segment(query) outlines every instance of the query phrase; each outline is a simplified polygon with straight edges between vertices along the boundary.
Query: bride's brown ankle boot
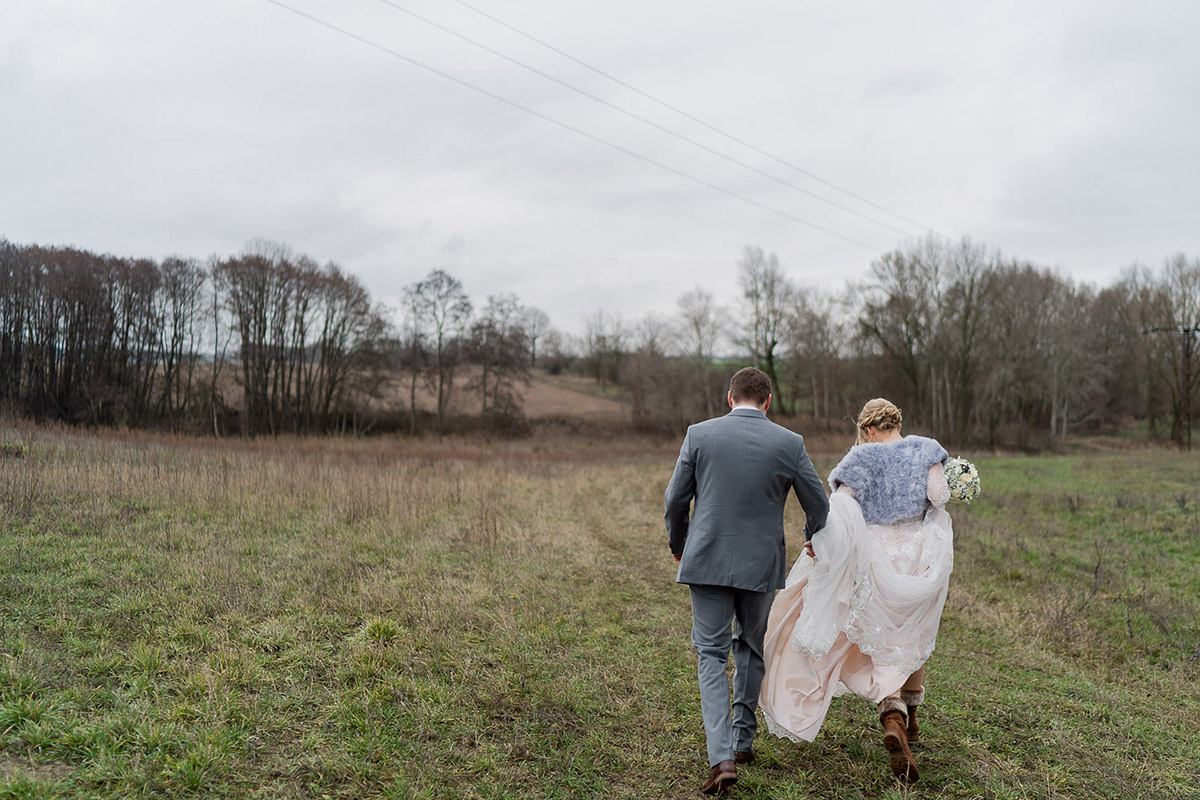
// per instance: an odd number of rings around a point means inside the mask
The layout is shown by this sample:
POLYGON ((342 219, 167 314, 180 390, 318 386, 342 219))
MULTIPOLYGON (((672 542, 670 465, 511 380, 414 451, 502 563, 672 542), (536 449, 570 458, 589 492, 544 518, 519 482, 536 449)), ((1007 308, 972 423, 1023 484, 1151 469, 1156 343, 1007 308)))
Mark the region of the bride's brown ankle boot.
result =
POLYGON ((905 704, 907 713, 907 726, 906 731, 907 739, 910 745, 920 741, 920 731, 917 721, 916 714, 917 708, 923 703, 924 693, 923 688, 918 690, 900 690, 900 700, 905 704))
POLYGON ((910 745, 920 741, 920 730, 917 723, 916 714, 918 706, 908 706, 907 713, 907 719, 906 736, 907 740, 910 745))
POLYGON ((919 776, 917 766, 908 745, 907 732, 907 710, 904 704, 895 698, 889 698, 880 704, 880 718, 884 731, 883 744, 889 755, 890 765, 895 776, 901 780, 911 783, 917 781, 919 776))

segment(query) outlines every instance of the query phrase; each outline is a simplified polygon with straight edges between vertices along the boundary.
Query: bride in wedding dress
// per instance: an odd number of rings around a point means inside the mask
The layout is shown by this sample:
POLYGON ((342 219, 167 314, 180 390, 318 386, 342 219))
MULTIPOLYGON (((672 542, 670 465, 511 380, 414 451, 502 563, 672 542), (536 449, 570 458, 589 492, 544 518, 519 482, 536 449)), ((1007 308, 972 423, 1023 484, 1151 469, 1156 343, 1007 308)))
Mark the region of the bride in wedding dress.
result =
POLYGON ((953 564, 953 532, 950 518, 943 507, 950 497, 944 470, 947 453, 934 439, 901 435, 901 410, 887 400, 875 399, 865 405, 858 419, 858 442, 830 474, 831 495, 829 521, 805 547, 771 609, 764 650, 766 673, 759 702, 771 733, 797 741, 815 739, 834 696, 851 692, 878 705, 891 767, 898 779, 917 781, 917 766, 908 745, 920 735, 915 712, 924 699, 923 665, 933 650, 953 564))

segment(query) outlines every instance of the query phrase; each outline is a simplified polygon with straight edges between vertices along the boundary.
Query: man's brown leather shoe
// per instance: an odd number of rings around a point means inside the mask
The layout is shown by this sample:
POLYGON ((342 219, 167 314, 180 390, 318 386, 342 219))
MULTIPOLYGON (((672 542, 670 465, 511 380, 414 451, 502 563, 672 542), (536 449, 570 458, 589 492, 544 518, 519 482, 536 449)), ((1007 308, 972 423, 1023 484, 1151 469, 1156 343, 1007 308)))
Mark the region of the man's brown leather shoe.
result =
POLYGON ((754 761, 756 757, 755 751, 752 748, 744 751, 735 751, 734 760, 737 765, 741 765, 748 764, 754 761))
POLYGON ((717 794, 725 792, 736 783, 738 779, 736 765, 733 760, 726 760, 712 767, 709 775, 702 785, 701 790, 703 794, 717 794))

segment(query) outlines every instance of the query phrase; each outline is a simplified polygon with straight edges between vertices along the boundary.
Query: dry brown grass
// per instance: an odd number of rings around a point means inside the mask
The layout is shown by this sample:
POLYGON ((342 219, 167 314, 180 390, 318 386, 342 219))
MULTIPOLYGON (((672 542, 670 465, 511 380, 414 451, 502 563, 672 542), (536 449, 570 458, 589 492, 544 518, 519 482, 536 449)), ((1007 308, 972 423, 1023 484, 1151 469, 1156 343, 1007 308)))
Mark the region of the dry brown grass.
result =
MULTIPOLYGON (((150 433, 96 432, 7 424, 0 439, 14 444, 0 462, 0 716, 0 797, 676 797, 693 797, 704 768, 686 592, 674 584, 661 521, 662 492, 678 447, 678 440, 541 434, 519 441, 443 438, 205 440, 150 433)), ((910 791, 891 782, 868 708, 846 700, 835 706, 821 737, 810 747, 766 740, 738 790, 745 798, 1186 798, 1200 777, 1197 714, 1196 564, 1200 562, 1195 503, 1172 499, 1195 489, 1198 462, 1166 454, 1140 454, 1140 460, 999 459, 981 462, 987 493, 976 507, 955 511, 959 542, 952 593, 931 671, 922 783, 910 791), (1096 541, 1128 540, 1095 564, 1096 541)), ((822 436, 809 436, 823 475, 845 446, 821 453, 822 436)), ((801 526, 794 502, 788 529, 801 526)))

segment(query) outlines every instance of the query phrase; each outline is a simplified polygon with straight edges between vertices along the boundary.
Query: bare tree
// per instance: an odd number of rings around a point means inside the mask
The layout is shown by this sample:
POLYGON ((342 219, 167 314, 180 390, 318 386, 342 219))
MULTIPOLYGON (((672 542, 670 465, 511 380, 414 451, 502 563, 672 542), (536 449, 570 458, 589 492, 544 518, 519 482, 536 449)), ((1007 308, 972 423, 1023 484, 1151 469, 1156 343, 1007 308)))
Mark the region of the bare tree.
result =
POLYGON ((273 326, 271 316, 276 308, 271 299, 278 291, 269 259, 259 255, 247 254, 224 260, 216 265, 214 272, 233 329, 237 336, 243 398, 241 426, 244 433, 275 430, 270 407, 270 354, 268 343, 273 326))
POLYGON ((550 320, 548 315, 540 309, 531 307, 523 310, 523 323, 525 334, 529 347, 530 367, 537 365, 537 345, 550 329, 550 320))
POLYGON ((551 374, 558 374, 570 367, 578 352, 578 348, 574 338, 556 329, 550 328, 543 337, 542 357, 543 363, 547 371, 551 374))
POLYGON ((1138 416, 1144 416, 1153 425, 1158 402, 1148 403, 1152 381, 1145 350, 1152 338, 1142 334, 1146 326, 1140 316, 1138 277, 1143 271, 1136 268, 1129 271, 1116 283, 1099 291, 1090 308, 1088 337, 1095 343, 1095 350, 1104 354, 1107 366, 1100 391, 1106 403, 1100 414, 1104 427, 1117 427, 1138 416))
POLYGON ((302 339, 302 352, 310 354, 305 363, 305 395, 311 397, 302 404, 311 414, 305 425, 324 430, 336 427, 340 412, 344 429, 346 409, 353 413, 360 406, 354 395, 374 396, 381 382, 374 369, 385 358, 382 344, 392 332, 384 310, 373 305, 368 292, 355 277, 345 274, 336 264, 328 263, 322 272, 315 274, 314 323, 319 329, 315 343, 310 345, 302 339))
POLYGON ((22 399, 25 350, 28 326, 35 294, 33 287, 32 272, 27 265, 24 249, 0 238, 0 400, 10 402, 22 399))
POLYGON ((224 320, 222 315, 226 306, 222 293, 225 289, 224 275, 218 269, 220 260, 215 256, 210 259, 208 272, 211 280, 209 316, 208 321, 212 326, 212 337, 213 359, 210 373, 208 401, 213 435, 217 437, 222 434, 221 419, 227 416, 227 409, 224 396, 219 390, 220 373, 226 361, 227 350, 233 334, 233 325, 224 320))
POLYGON ((770 378, 775 389, 774 402, 780 413, 789 414, 788 398, 784 395, 779 377, 779 365, 785 354, 788 320, 793 300, 794 288, 783 273, 774 253, 764 254, 761 248, 747 246, 738 263, 738 276, 749 326, 737 337, 737 343, 744 347, 753 360, 755 366, 763 370, 770 378))
POLYGON ((630 390, 631 412, 634 424, 641 429, 678 429, 683 425, 689 409, 702 402, 701 398, 687 390, 685 373, 677 362, 667 357, 666 344, 674 335, 667 320, 654 314, 648 314, 631 330, 632 349, 625 359, 622 370, 622 381, 630 390))
POLYGON ((402 339, 406 356, 402 362, 409 372, 410 418, 410 433, 414 435, 417 431, 417 410, 416 397, 418 380, 426 367, 428 359, 426 352, 426 330, 429 312, 427 299, 422 282, 417 282, 405 288, 403 296, 403 309, 404 317, 402 339))
POLYGON ((206 272, 194 261, 178 258, 168 258, 161 264, 162 286, 159 316, 164 323, 159 332, 158 350, 162 361, 161 380, 162 384, 157 405, 159 415, 168 418, 176 428, 193 397, 193 384, 200 355, 201 327, 203 323, 204 288, 207 280, 206 272))
MULTIPOLYGON (((935 348, 937 363, 932 371, 930 393, 934 424, 949 433, 952 440, 964 442, 974 402, 974 394, 981 362, 978 347, 981 337, 981 320, 998 258, 965 238, 948 253, 946 274, 938 270, 938 277, 944 276, 944 282, 935 280, 934 287, 941 291, 935 302, 935 348)), ((936 248, 935 240, 929 238, 926 250, 936 248)))
POLYGON ((792 371, 798 376, 806 376, 814 421, 824 419, 828 428, 831 417, 831 407, 840 356, 840 340, 845 336, 838 319, 837 306, 832 296, 815 288, 798 287, 795 292, 788 327, 788 347, 797 368, 792 371))
POLYGON ((514 419, 520 415, 515 384, 529 381, 529 366, 525 357, 530 350, 524 310, 514 294, 496 296, 489 296, 487 304, 471 327, 471 354, 480 367, 479 378, 470 385, 479 392, 481 400, 481 415, 514 419))
POLYGON ((1179 254, 1167 260, 1154 286, 1147 294, 1147 307, 1143 317, 1147 323, 1144 330, 1158 340, 1152 349, 1154 366, 1161 382, 1170 391, 1172 419, 1172 438, 1180 445, 1191 449, 1193 401, 1200 378, 1197 360, 1196 336, 1200 333, 1200 259, 1188 260, 1184 254, 1179 254))
POLYGON ((584 318, 583 354, 592 375, 600 384, 602 393, 606 391, 609 383, 619 380, 622 359, 624 355, 625 340, 628 333, 626 328, 619 316, 607 314, 600 309, 584 318))
POLYGON ((994 276, 982 325, 988 333, 979 346, 989 368, 977 391, 980 420, 985 429, 986 441, 992 447, 1007 439, 1006 443, 1026 446, 1025 434, 1036 422, 1038 400, 1037 361, 1039 304, 1051 290, 1052 278, 1028 263, 1013 262, 1001 266, 994 276))
POLYGON ((1089 318, 1090 307, 1095 299, 1086 287, 1078 287, 1066 278, 1057 275, 1058 279, 1052 286, 1042 305, 1044 327, 1041 333, 1041 362, 1043 371, 1041 380, 1045 401, 1049 409, 1048 430, 1051 441, 1057 436, 1060 445, 1064 444, 1072 421, 1077 421, 1090 412, 1103 364, 1100 358, 1092 351, 1089 318))
POLYGON ((716 346, 724 328, 723 314, 710 292, 698 287, 680 296, 677 304, 679 319, 678 329, 680 345, 691 366, 691 372, 694 377, 694 391, 702 397, 707 416, 712 417, 717 414, 717 392, 713 384, 713 362, 716 346))
POLYGON ((472 310, 472 305, 459 280, 440 269, 433 269, 421 283, 419 293, 425 298, 432 367, 429 377, 430 387, 435 391, 437 428, 439 432, 443 429, 445 418, 450 402, 454 385, 455 372, 461 357, 462 341, 472 310))
POLYGON ((1124 399, 1122 410, 1146 420, 1150 439, 1160 438, 1159 426, 1162 418, 1171 413, 1170 375, 1162 369, 1162 364, 1170 362, 1171 337, 1145 334, 1148 329, 1162 326, 1163 320, 1171 319, 1169 299, 1156 274, 1147 267, 1135 265, 1126 271, 1117 285, 1100 296, 1111 301, 1112 326, 1115 330, 1115 346, 1128 358, 1119 374, 1122 385, 1114 388, 1124 399))
POLYGON ((884 356, 883 366, 897 368, 904 381, 906 416, 916 420, 924 420, 929 382, 929 352, 934 330, 935 297, 938 292, 938 261, 927 258, 920 248, 890 251, 871 263, 871 278, 861 289, 863 303, 858 320, 860 334, 884 356))

